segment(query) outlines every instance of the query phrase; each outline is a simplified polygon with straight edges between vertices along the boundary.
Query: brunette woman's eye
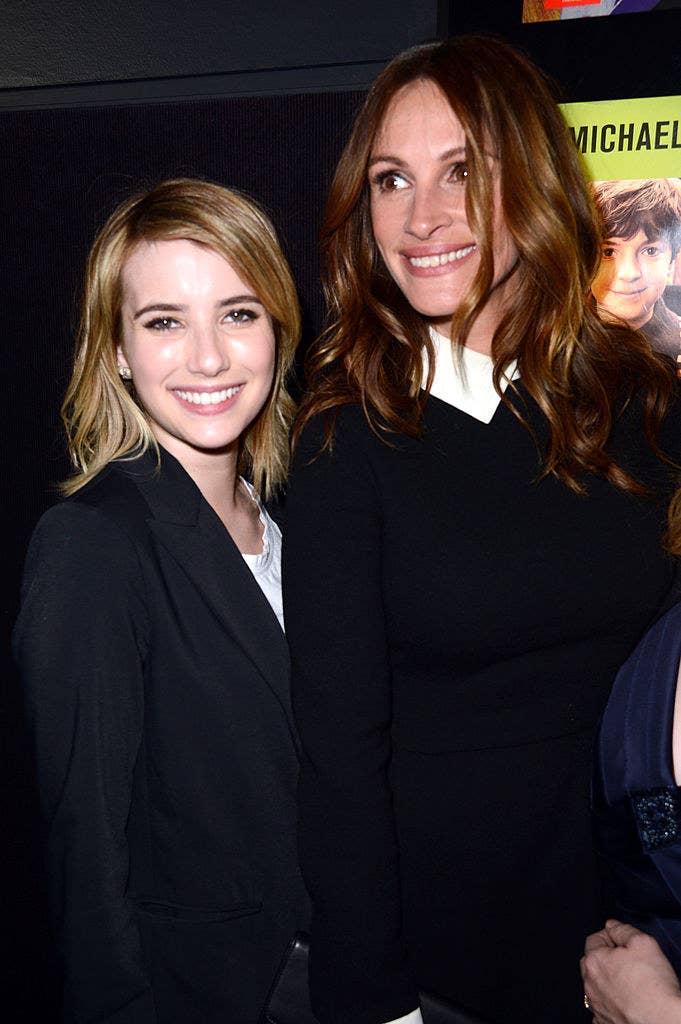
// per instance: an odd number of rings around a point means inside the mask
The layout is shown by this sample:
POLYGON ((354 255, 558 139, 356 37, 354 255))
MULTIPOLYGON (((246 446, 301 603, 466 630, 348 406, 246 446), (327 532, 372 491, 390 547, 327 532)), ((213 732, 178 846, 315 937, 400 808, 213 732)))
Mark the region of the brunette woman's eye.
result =
POLYGON ((646 246, 641 250, 643 254, 649 257, 655 257, 661 255, 664 251, 663 247, 655 244, 650 245, 646 246))
POLYGON ((386 192, 395 192, 403 189, 407 187, 407 182, 398 172, 392 171, 385 171, 377 174, 371 179, 373 184, 377 187, 379 191, 386 192))
POLYGON ((452 166, 449 173, 450 180, 458 184, 465 184, 469 177, 469 169, 467 163, 463 162, 459 162, 452 166))
POLYGON ((608 246, 604 246, 601 251, 601 255, 603 259, 612 259, 615 255, 615 251, 614 247, 608 246))

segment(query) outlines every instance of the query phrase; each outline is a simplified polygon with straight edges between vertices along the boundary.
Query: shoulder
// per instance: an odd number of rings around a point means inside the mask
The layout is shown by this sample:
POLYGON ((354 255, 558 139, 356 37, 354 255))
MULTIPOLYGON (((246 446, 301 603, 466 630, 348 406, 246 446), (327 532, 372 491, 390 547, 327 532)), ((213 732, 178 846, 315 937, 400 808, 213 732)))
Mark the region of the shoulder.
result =
MULTIPOLYGON (((681 382, 677 379, 675 383, 675 389, 661 427, 659 443, 662 451, 676 462, 681 464, 681 382)), ((675 372, 670 362, 670 372, 675 372)))
MULTIPOLYGON (((645 486, 651 495, 655 495, 664 502, 668 501, 670 495, 678 485, 679 469, 681 465, 681 386, 675 379, 671 397, 652 444, 646 429, 646 399, 641 393, 635 394, 624 406, 615 419, 608 449, 617 462, 645 486)), ((671 358, 669 362, 669 375, 675 374, 671 358)))
POLYGON ((66 505, 72 504, 84 508, 96 509, 113 519, 122 519, 131 522, 146 518, 149 514, 149 508, 143 496, 139 484, 153 479, 156 465, 155 460, 145 458, 127 461, 123 460, 111 463, 91 481, 61 504, 66 505))
POLYGON ((136 542, 124 525, 108 513, 105 502, 92 505, 75 496, 52 507, 41 517, 32 535, 26 556, 21 584, 20 609, 13 633, 13 650, 19 663, 27 666, 33 656, 30 651, 61 649, 74 635, 91 639, 104 634, 120 638, 129 634, 134 635, 140 652, 144 649, 149 617, 148 576, 144 546, 136 542))
POLYGON ((139 542, 149 511, 134 481, 113 464, 73 495, 60 501, 44 513, 33 531, 25 563, 24 584, 38 576, 57 581, 68 573, 74 580, 99 578, 103 587, 108 581, 139 575, 139 542))
POLYGON ((307 423, 295 451, 286 502, 285 538, 299 516, 305 518, 319 514, 322 509, 337 512, 361 505, 364 509, 381 503, 381 478, 385 473, 384 460, 389 457, 390 448, 371 428, 360 405, 347 405, 336 411, 330 439, 327 444, 327 421, 322 413, 307 423))
POLYGON ((295 452, 293 468, 314 460, 339 465, 347 461, 368 462, 380 472, 382 467, 391 462, 396 452, 410 450, 415 446, 421 448, 422 442, 428 433, 427 425, 424 421, 424 431, 411 436, 387 427, 379 414, 369 417, 361 403, 352 403, 340 407, 329 414, 320 414, 306 423, 295 452))
POLYGON ((315 455, 323 451, 332 453, 339 443, 342 444, 348 439, 360 442, 372 433, 371 428, 363 409, 359 403, 350 403, 325 413, 321 413, 308 420, 300 436, 296 452, 303 452, 308 455, 315 455))

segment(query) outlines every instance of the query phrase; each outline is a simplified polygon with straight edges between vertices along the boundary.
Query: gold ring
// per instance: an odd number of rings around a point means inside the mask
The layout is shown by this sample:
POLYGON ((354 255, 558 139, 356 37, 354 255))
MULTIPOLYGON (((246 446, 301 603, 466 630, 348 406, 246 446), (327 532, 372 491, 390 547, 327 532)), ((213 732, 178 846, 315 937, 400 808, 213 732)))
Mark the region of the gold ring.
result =
POLYGON ((591 1009, 591 1005, 587 996, 585 992, 583 999, 585 1009, 589 1010, 591 1009))

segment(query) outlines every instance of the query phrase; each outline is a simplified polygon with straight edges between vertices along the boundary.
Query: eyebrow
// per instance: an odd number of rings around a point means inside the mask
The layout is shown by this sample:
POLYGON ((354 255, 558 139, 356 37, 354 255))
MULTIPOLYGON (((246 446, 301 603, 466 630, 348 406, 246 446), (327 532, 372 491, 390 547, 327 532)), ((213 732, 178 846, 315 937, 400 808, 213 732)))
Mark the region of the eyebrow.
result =
MULTIPOLYGON (((150 303, 136 311, 133 315, 133 320, 137 320, 142 316, 151 312, 186 312, 189 307, 183 304, 177 304, 158 302, 160 303, 150 303)), ((246 302, 255 303, 262 306, 262 301, 256 296, 252 294, 242 294, 223 299, 216 303, 216 309, 220 309, 242 303, 246 302)))
MULTIPOLYGON (((378 154, 370 158, 368 166, 370 167, 377 163, 385 162, 390 163, 401 167, 406 166, 406 162, 396 156, 388 154, 378 154)), ((443 162, 458 156, 465 155, 466 151, 466 146, 460 146, 448 150, 441 154, 438 159, 443 162)))

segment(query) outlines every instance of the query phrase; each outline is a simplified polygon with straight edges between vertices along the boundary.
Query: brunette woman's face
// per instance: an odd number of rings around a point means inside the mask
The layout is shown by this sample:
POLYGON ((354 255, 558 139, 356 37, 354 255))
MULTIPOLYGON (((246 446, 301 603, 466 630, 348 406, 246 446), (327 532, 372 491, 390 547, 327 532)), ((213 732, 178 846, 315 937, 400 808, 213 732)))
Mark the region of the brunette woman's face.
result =
MULTIPOLYGON (((371 219, 375 240, 386 267, 412 307, 443 333, 449 333, 452 316, 469 289, 480 262, 477 240, 467 221, 465 198, 468 175, 465 134, 461 123, 442 92, 431 80, 417 80, 398 91, 389 105, 373 145, 369 165, 371 219)), ((498 177, 494 182, 493 250, 495 283, 506 276, 517 261, 517 251, 504 222, 500 200, 498 177)), ((467 342, 470 347, 488 351, 492 333, 503 311, 505 285, 495 290, 467 342)))

